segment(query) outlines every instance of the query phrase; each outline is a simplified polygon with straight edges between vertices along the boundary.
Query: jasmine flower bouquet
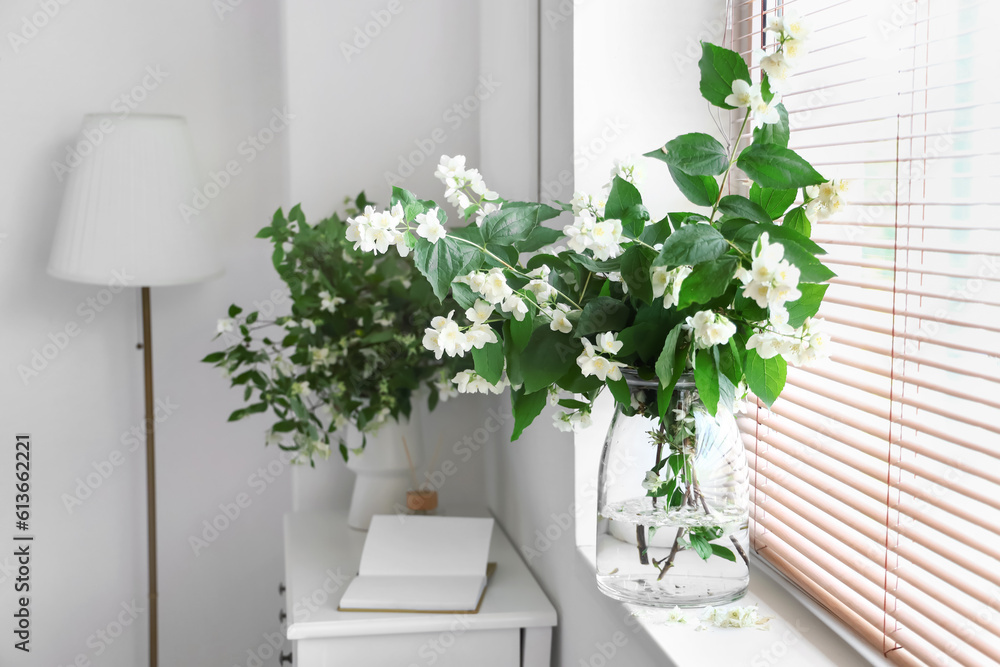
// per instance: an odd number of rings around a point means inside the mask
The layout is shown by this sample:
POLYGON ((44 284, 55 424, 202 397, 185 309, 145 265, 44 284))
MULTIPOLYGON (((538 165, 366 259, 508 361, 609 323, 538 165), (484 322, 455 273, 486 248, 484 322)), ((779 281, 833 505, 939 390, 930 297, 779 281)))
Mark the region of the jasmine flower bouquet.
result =
MULTIPOLYGON (((455 306, 449 298, 441 302, 406 253, 374 255, 357 251, 347 237, 348 225, 337 213, 311 226, 298 205, 285 214, 278 209, 271 222, 256 235, 273 243, 272 264, 288 288, 289 314, 273 317, 274 304, 249 312, 234 304, 218 325, 217 337, 226 346, 202 359, 221 368, 233 387, 242 387, 247 405, 231 413, 230 421, 270 411, 276 418, 268 433, 267 442, 297 453, 300 462, 328 456, 335 440, 345 461, 349 453, 343 435, 349 423, 367 435, 386 421, 410 415, 417 390, 428 389, 430 407, 459 393, 452 380, 457 371, 472 365, 459 357, 438 355, 421 345, 423 331, 442 318, 436 316, 438 308, 455 306)), ((363 193, 349 203, 348 215, 367 215, 377 224, 394 213, 377 213, 363 193)), ((462 389, 474 392, 476 379, 462 389)))
MULTIPOLYGON (((458 392, 512 390, 515 440, 550 401, 564 408, 554 417, 558 428, 588 426, 594 398, 607 386, 625 414, 636 411, 622 370, 659 382, 654 412, 666 422, 671 393, 682 373, 690 371, 708 412, 730 410, 747 388, 769 406, 783 389, 787 364, 805 365, 827 357, 830 339, 816 316, 833 273, 819 259, 825 251, 810 239, 812 225, 843 208, 846 182, 826 179, 789 147, 788 114, 780 99, 790 74, 806 51, 808 28, 790 13, 767 26, 776 37, 756 83, 739 53, 708 43, 702 45, 700 92, 712 106, 741 114, 740 132, 724 143, 705 133, 682 134, 645 155, 666 163, 675 185, 697 209, 651 215, 639 192, 641 166, 634 158, 616 162, 606 191, 575 194, 569 203, 558 205, 503 200, 461 156, 443 156, 435 174, 445 187, 445 199, 467 224, 449 227, 445 208, 396 186, 390 210, 349 217, 346 237, 359 251, 382 257, 393 246, 402 257, 410 255, 443 305, 421 336, 421 345, 438 358, 472 359, 472 366, 451 378, 458 392), (572 222, 544 225, 564 215, 572 215, 572 222), (737 170, 746 178, 734 189, 737 170), (726 194, 727 186, 744 194, 726 194)), ((651 471, 653 486, 662 486, 662 463, 651 471)))

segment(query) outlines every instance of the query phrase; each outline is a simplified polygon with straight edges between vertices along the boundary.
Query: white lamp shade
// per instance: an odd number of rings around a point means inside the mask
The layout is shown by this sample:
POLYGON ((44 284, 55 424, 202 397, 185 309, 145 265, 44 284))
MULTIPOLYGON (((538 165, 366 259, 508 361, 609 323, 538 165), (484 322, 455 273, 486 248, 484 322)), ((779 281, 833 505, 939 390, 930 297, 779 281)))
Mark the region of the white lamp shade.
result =
POLYGON ((183 116, 133 114, 127 117, 97 114, 85 116, 78 146, 82 161, 70 172, 47 271, 55 277, 76 282, 107 284, 117 275, 127 275, 132 286, 158 286, 194 283, 218 276, 223 272, 206 212, 196 210, 191 201, 202 184, 198 182, 193 143, 183 116), (91 146, 86 156, 82 149, 91 146))

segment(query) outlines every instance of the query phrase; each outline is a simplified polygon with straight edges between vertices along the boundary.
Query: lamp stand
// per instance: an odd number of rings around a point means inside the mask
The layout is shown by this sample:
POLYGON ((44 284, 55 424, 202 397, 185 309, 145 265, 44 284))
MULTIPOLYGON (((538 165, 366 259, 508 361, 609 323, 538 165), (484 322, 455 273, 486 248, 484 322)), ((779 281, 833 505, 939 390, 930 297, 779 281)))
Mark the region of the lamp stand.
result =
POLYGON ((143 286, 141 291, 144 367, 145 395, 145 414, 147 499, 149 618, 149 667, 158 667, 158 601, 157 578, 157 551, 155 465, 155 415, 153 389, 153 374, 150 296, 149 287, 143 286))

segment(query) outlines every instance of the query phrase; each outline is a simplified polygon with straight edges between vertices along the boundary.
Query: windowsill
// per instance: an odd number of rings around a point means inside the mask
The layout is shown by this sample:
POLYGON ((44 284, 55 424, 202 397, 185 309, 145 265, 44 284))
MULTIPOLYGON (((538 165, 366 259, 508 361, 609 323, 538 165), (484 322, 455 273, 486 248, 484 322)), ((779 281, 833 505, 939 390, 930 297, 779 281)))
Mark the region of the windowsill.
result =
MULTIPOLYGON (((812 667, 884 667, 890 664, 881 654, 867 645, 850 630, 758 558, 752 555, 750 588, 745 598, 733 604, 740 606, 757 605, 759 615, 772 618, 764 630, 708 627, 699 622, 702 610, 698 608, 684 610, 691 622, 686 624, 665 622, 665 610, 621 603, 623 607, 634 613, 639 625, 672 663, 678 667, 733 667, 733 656, 740 656, 739 664, 746 664, 752 667, 770 667, 776 665, 808 665, 812 667)), ((593 546, 579 546, 578 551, 582 560, 595 570, 595 555, 593 546)))

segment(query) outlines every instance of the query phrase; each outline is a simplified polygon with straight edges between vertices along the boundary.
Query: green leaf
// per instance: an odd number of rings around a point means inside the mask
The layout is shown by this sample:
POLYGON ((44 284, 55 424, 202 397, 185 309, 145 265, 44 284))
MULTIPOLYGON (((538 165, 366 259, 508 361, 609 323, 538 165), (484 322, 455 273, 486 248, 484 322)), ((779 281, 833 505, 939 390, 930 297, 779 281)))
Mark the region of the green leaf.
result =
POLYGON ((502 340, 504 347, 504 352, 507 363, 507 373, 508 379, 512 385, 518 386, 523 384, 523 378, 520 369, 521 357, 518 350, 514 344, 514 339, 510 324, 513 320, 505 320, 503 324, 503 335, 502 340))
POLYGON ((787 110, 783 104, 779 103, 776 108, 778 112, 780 120, 778 123, 770 124, 764 124, 753 131, 753 143, 760 145, 768 144, 786 148, 789 142, 790 136, 790 130, 787 110))
POLYGON ((764 232, 768 233, 770 242, 778 241, 784 244, 788 240, 810 254, 815 255, 822 255, 827 253, 824 249, 807 237, 792 229, 783 225, 765 225, 751 224, 741 226, 735 234, 728 236, 733 242, 749 251, 753 244, 764 232))
POLYGON ((702 133, 688 133, 680 136, 672 140, 661 148, 645 154, 645 156, 658 159, 692 176, 706 175, 711 176, 724 173, 729 165, 729 157, 724 146, 710 135, 702 133))
POLYGON ((472 350, 475 372, 492 384, 496 385, 502 378, 504 366, 504 360, 503 345, 501 341, 493 343, 488 343, 481 348, 472 350))
POLYGON ((683 324, 678 324, 671 330, 667 336, 660 354, 655 364, 655 368, 661 387, 665 390, 668 398, 677 379, 683 367, 682 363, 678 369, 677 358, 678 344, 683 328, 683 324))
POLYGON ((643 302, 650 303, 653 298, 650 270, 652 262, 656 255, 654 250, 636 244, 626 250, 622 257, 620 273, 629 291, 629 295, 643 302))
POLYGON ((700 535, 692 533, 689 533, 689 540, 692 547, 702 559, 706 560, 711 557, 713 551, 710 542, 700 535))
POLYGON ((526 239, 515 244, 516 249, 519 253, 524 252, 534 252, 544 247, 549 246, 557 242, 563 235, 562 231, 540 225, 533 228, 526 239))
POLYGON ((399 187, 393 186, 392 190, 391 205, 394 206, 398 203, 402 205, 406 221, 413 221, 417 215, 425 212, 425 207, 412 192, 399 187))
POLYGON ((799 283, 798 288, 803 295, 794 302, 786 302, 785 306, 788 312, 789 318, 788 325, 797 328, 801 326, 807 318, 813 317, 818 311, 829 285, 822 284, 799 283))
POLYGON ((516 202, 507 204, 501 209, 486 215, 480 228, 485 242, 500 245, 509 245, 528 239, 532 231, 543 221, 557 217, 562 212, 545 204, 516 202))
POLYGON ((466 274, 479 265, 482 255, 480 250, 454 238, 446 237, 434 243, 422 238, 418 239, 414 254, 415 264, 431 285, 436 296, 443 302, 449 291, 452 281, 458 276, 466 274))
POLYGON ((725 103, 726 97, 732 93, 732 84, 737 78, 751 83, 749 71, 745 61, 738 53, 706 42, 702 42, 702 56, 699 62, 701 76, 699 88, 703 97, 713 105, 726 109, 732 109, 736 108, 725 103))
POLYGON ((769 407, 771 407, 780 394, 785 384, 787 365, 784 359, 780 355, 767 359, 762 359, 755 349, 751 349, 746 352, 745 372, 747 387, 769 407))
POLYGON ((669 164, 668 166, 670 174, 681 193, 690 201, 696 205, 708 207, 713 206, 718 198, 719 192, 718 183, 714 177, 705 175, 693 176, 669 164))
POLYGON ((717 412, 720 395, 719 376, 718 369, 714 354, 711 348, 696 350, 695 356, 694 379, 701 399, 708 413, 714 416, 717 412))
POLYGON ((827 267, 810 252, 797 243, 787 240, 780 241, 784 248, 784 258, 800 269, 800 283, 820 283, 835 277, 836 273, 827 267))
POLYGON ((739 261, 735 256, 726 255, 714 260, 700 263, 694 266, 692 271, 682 283, 677 308, 683 309, 693 304, 703 304, 724 293, 731 283, 739 261))
POLYGON ((462 283, 453 283, 451 287, 452 295, 456 302, 460 305, 462 309, 466 309, 471 308, 480 297, 479 295, 472 291, 471 287, 462 283))
POLYGON ((200 361, 203 363, 215 363, 220 361, 225 358, 225 352, 219 351, 218 352, 214 352, 207 355, 200 361))
POLYGON ((525 394, 523 389, 511 392, 512 409, 514 420, 514 426, 510 441, 516 441, 527 426, 531 424, 544 408, 547 401, 547 391, 541 391, 525 394))
POLYGON ((525 391, 533 393, 545 388, 558 381, 576 366, 576 359, 583 348, 578 339, 562 333, 553 331, 547 326, 539 326, 531 336, 529 343, 520 355, 521 373, 523 377, 525 391))
POLYGON ((228 317, 233 318, 237 316, 242 312, 242 308, 232 303, 228 310, 228 317))
POLYGON ((613 396, 617 402, 625 406, 629 406, 631 403, 631 396, 627 382, 623 376, 617 380, 608 379, 607 384, 613 396))
POLYGON ((648 245, 653 246, 660 243, 663 243, 673 230, 670 220, 668 216, 653 224, 646 226, 638 238, 642 242, 648 245))
POLYGON ((558 405, 565 408, 573 410, 577 410, 589 407, 589 404, 584 402, 573 399, 561 399, 558 401, 558 405))
POLYGON ((515 350, 522 351, 527 346, 532 334, 534 327, 534 315, 532 306, 529 305, 527 314, 519 321, 513 317, 510 318, 510 328, 515 350))
POLYGON ((755 183, 751 187, 749 193, 749 199, 763 209, 769 218, 768 222, 780 218, 796 199, 797 191, 793 189, 784 190, 780 189, 765 188, 755 183))
POLYGON ((268 238, 272 236, 275 230, 269 226, 263 228, 259 230, 255 237, 256 238, 268 238))
POLYGON ((583 309, 573 334, 577 338, 596 333, 612 331, 620 331, 626 327, 632 310, 619 299, 606 296, 599 296, 589 301, 583 309))
POLYGON ((447 230, 449 235, 464 239, 481 247, 485 245, 481 231, 478 225, 473 222, 465 226, 447 230))
POLYGON ((713 555, 718 556, 727 560, 735 562, 736 558, 732 550, 717 544, 710 544, 712 553, 713 555))
POLYGON ((725 253, 728 247, 727 242, 720 232, 710 225, 706 224, 692 224, 681 227, 667 238, 659 255, 653 262, 653 266, 666 266, 670 268, 683 265, 693 265, 714 259, 725 253))
POLYGON ((764 224, 771 224, 772 220, 767 213, 761 206, 747 198, 737 195, 727 195, 720 200, 719 209, 725 214, 730 217, 743 219, 747 219, 764 224))
POLYGON ((737 166, 741 169, 754 181, 764 187, 779 189, 795 189, 827 181, 807 161, 791 150, 774 144, 752 144, 742 151, 737 161, 737 166))
POLYGON ((624 221, 630 209, 637 205, 642 203, 641 195, 634 185, 618 176, 614 176, 612 187, 605 206, 605 219, 616 219, 624 221))
POLYGON ((783 228, 792 230, 805 237, 811 236, 811 224, 802 205, 793 209, 786 214, 781 225, 783 228))

